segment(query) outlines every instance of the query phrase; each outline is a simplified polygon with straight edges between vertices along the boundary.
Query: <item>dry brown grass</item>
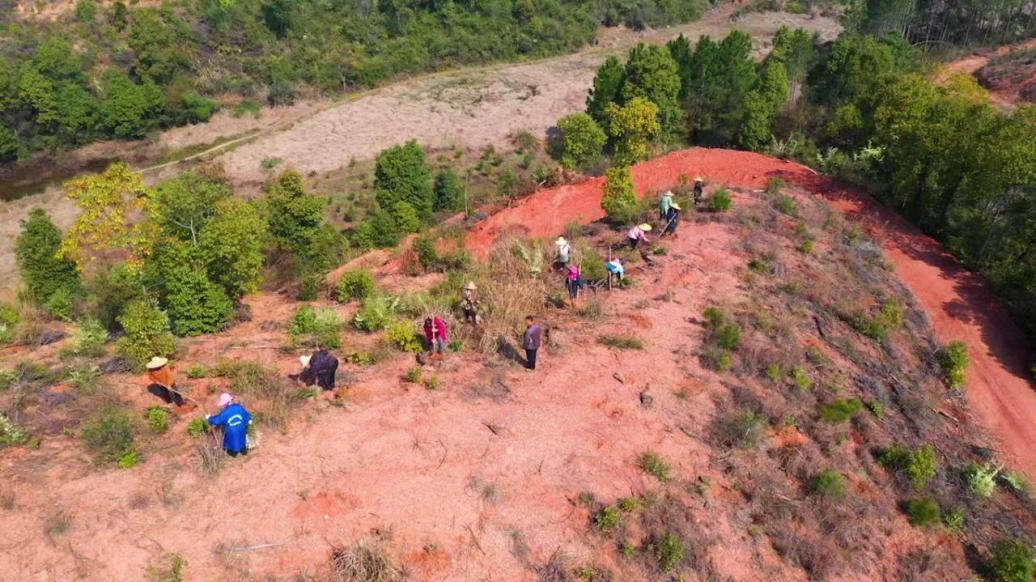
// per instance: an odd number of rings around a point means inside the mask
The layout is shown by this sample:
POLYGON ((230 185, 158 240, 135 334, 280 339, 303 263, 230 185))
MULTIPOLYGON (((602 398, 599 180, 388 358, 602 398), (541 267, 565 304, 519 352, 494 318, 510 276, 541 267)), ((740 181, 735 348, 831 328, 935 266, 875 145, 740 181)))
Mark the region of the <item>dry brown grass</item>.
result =
POLYGON ((366 540, 362 540, 355 545, 348 547, 338 547, 333 549, 330 558, 330 571, 329 582, 400 582, 405 579, 403 572, 385 553, 381 547, 366 540))

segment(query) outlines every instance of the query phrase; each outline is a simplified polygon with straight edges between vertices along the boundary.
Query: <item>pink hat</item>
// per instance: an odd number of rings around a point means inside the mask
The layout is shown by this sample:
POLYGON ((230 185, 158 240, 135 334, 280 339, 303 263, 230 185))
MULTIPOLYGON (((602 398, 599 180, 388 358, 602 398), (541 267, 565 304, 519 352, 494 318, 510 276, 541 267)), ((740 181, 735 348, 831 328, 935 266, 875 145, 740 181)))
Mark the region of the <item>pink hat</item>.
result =
POLYGON ((223 393, 219 396, 218 405, 222 407, 227 406, 233 402, 233 396, 228 393, 223 393))

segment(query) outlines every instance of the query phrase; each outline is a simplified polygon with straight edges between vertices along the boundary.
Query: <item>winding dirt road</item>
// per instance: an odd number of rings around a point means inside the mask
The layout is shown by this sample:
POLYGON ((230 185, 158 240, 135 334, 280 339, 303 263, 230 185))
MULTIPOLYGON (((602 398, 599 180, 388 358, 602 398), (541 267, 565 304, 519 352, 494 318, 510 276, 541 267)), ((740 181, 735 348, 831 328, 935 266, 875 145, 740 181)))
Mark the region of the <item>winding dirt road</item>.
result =
MULTIPOLYGON (((677 152, 633 166, 634 183, 639 196, 677 185, 680 174, 703 175, 709 183, 746 188, 762 188, 770 177, 783 177, 786 181, 828 199, 834 206, 861 221, 873 239, 882 245, 887 259, 928 315, 939 341, 963 340, 968 346, 970 359, 966 389, 969 406, 979 423, 991 432, 1003 461, 1023 472, 1032 480, 1036 477, 1036 395, 1026 373, 1032 356, 1020 331, 983 282, 944 251, 940 244, 864 193, 843 186, 798 164, 743 151, 699 148, 677 152)), ((475 254, 483 257, 495 240, 510 230, 532 237, 553 237, 571 221, 590 222, 605 216, 600 207, 603 178, 542 191, 480 223, 469 236, 468 244, 475 254)))

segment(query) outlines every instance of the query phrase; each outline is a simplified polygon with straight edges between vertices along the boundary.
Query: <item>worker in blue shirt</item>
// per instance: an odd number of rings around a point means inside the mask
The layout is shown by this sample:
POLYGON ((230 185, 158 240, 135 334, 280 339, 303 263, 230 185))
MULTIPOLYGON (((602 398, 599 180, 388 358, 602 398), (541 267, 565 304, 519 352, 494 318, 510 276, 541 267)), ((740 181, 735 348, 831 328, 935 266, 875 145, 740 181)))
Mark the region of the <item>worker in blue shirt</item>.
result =
POLYGON ((247 455, 247 429, 252 420, 250 414, 240 403, 234 402, 233 395, 224 392, 219 398, 219 405, 222 409, 219 414, 207 416, 207 421, 212 426, 224 426, 223 447, 230 456, 247 455))

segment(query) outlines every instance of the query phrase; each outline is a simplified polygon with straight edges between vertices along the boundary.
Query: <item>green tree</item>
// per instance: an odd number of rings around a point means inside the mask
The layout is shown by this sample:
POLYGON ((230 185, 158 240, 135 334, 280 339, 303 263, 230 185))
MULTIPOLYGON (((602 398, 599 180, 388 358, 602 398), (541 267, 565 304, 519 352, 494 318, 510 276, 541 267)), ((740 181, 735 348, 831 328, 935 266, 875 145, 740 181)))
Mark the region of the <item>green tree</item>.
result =
POLYGON ((155 212, 164 232, 196 245, 201 231, 215 216, 218 204, 232 196, 231 188, 226 184, 192 172, 182 172, 172 179, 160 183, 155 186, 152 201, 155 212))
POLYGON ((564 167, 571 169, 584 167, 594 162, 600 158, 607 140, 605 133, 592 117, 584 113, 577 113, 562 118, 558 121, 557 126, 561 134, 562 151, 561 162, 564 167))
POLYGON ((399 201, 406 202, 415 209, 423 222, 430 220, 434 204, 431 173, 426 161, 424 152, 416 141, 412 140, 403 145, 395 146, 381 152, 376 160, 374 183, 376 201, 383 209, 394 209, 399 201))
POLYGON ((440 171, 435 177, 434 188, 434 200, 433 209, 436 211, 455 211, 461 209, 463 205, 464 187, 457 175, 452 169, 447 168, 440 171))
POLYGON ((155 221, 150 219, 154 209, 150 202, 153 192, 143 184, 140 175, 133 172, 125 163, 117 162, 100 174, 76 178, 65 183, 64 188, 65 196, 79 207, 79 214, 61 244, 60 255, 75 261, 81 269, 113 254, 127 253, 129 266, 136 269, 150 252, 158 230, 155 221))
POLYGON ((689 123, 693 140, 716 145, 725 145, 733 142, 742 124, 744 100, 755 85, 757 77, 756 66, 751 57, 751 39, 742 31, 733 31, 718 44, 707 37, 700 39, 683 76, 688 79, 687 102, 689 123))
POLYGON ((144 271, 145 281, 150 289, 154 290, 169 319, 172 331, 178 335, 185 336, 218 331, 228 322, 233 310, 233 305, 223 289, 209 279, 199 253, 190 243, 174 239, 164 239, 156 247, 156 251, 149 259, 144 271))
POLYGON ((127 264, 121 264, 101 271, 89 282, 88 295, 90 299, 89 311, 107 330, 114 333, 123 331, 119 320, 127 307, 135 301, 146 299, 147 294, 141 281, 140 273, 132 269, 127 264))
POLYGON ((267 217, 270 233, 279 248, 293 254, 298 261, 298 267, 304 271, 324 271, 330 268, 337 257, 341 241, 340 235, 323 221, 323 203, 304 189, 301 176, 297 172, 287 171, 268 186, 266 201, 267 217))
POLYGON ((416 232, 421 229, 421 221, 415 209, 408 203, 404 201, 398 201, 393 208, 391 213, 397 226, 398 231, 402 233, 408 234, 416 232))
POLYGON ((606 171, 606 177, 601 205, 611 222, 618 225, 630 223, 635 219, 638 211, 638 202, 634 189, 631 172, 629 166, 615 166, 606 171))
POLYGON ((150 80, 138 85, 116 69, 109 69, 102 79, 101 99, 99 107, 101 126, 114 137, 125 139, 144 137, 147 132, 157 127, 165 106, 165 99, 160 88, 150 80))
POLYGON ((80 282, 75 263, 59 255, 62 238, 60 231, 42 209, 35 207, 21 223, 21 230, 16 240, 15 255, 20 274, 33 299, 41 305, 48 301, 59 290, 74 292, 80 288, 80 282))
POLYGON ((222 287, 228 297, 233 300, 239 299, 245 294, 256 290, 261 280, 262 269, 265 260, 264 244, 267 234, 267 222, 255 205, 238 198, 229 198, 216 203, 214 217, 202 228, 198 243, 200 257, 211 280, 222 287))
POLYGON ((816 46, 818 42, 817 34, 801 29, 792 29, 782 26, 774 37, 773 48, 766 61, 779 61, 784 64, 789 85, 789 98, 792 103, 797 102, 809 71, 815 64, 817 57, 816 46))
POLYGON ((125 335, 116 344, 117 352, 124 357, 138 370, 143 369, 146 362, 154 356, 168 357, 176 352, 175 338, 170 331, 169 318, 165 313, 146 300, 136 300, 127 305, 123 314, 118 318, 119 323, 125 331, 125 335))
POLYGON ((659 111, 657 105, 644 98, 636 97, 620 108, 614 104, 610 105, 607 112, 609 123, 608 130, 614 144, 614 162, 618 165, 628 165, 647 158, 649 144, 659 133, 661 128, 658 119, 659 111))
POLYGON ((641 44, 631 50, 625 69, 625 79, 620 93, 623 103, 630 103, 633 99, 644 98, 654 103, 658 108, 659 137, 664 141, 668 141, 682 130, 683 116, 678 99, 681 87, 681 81, 677 63, 670 54, 669 49, 663 46, 641 44))
POLYGON ((10 129, 6 125, 0 124, 0 162, 11 161, 17 159, 21 148, 17 135, 10 129))
POLYGON ((743 106, 743 119, 738 142, 743 147, 750 149, 757 149, 769 141, 777 114, 786 107, 789 97, 789 86, 784 63, 778 60, 773 60, 766 63, 755 87, 746 97, 743 106))
POLYGON ((127 40, 135 58, 132 69, 135 76, 142 80, 150 80, 158 84, 166 84, 180 71, 189 68, 189 51, 184 49, 193 45, 190 38, 182 38, 190 28, 177 26, 176 18, 171 11, 161 11, 157 9, 143 8, 135 11, 128 31, 127 40))
POLYGON ((593 82, 593 86, 587 99, 586 111, 599 125, 606 126, 608 122, 606 115, 606 111, 609 104, 616 103, 619 99, 625 75, 625 69, 618 59, 612 56, 607 58, 598 70, 593 82))

